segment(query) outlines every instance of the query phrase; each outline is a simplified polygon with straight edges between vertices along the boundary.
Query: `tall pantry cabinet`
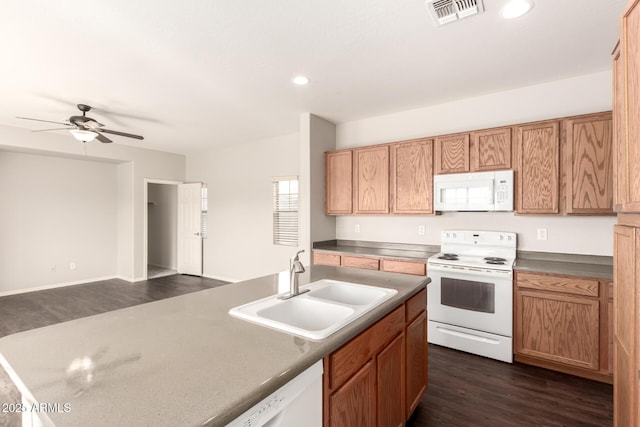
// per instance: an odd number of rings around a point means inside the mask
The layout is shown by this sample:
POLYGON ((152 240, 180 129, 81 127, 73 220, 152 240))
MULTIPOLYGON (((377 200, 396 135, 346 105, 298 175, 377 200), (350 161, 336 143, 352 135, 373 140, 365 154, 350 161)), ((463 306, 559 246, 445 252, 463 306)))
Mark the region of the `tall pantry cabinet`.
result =
POLYGON ((622 427, 640 425, 640 325, 640 285, 639 281, 640 265, 640 169, 640 94, 640 0, 630 0, 622 13, 621 39, 613 54, 614 87, 614 208, 618 214, 618 221, 614 233, 614 425, 622 427))

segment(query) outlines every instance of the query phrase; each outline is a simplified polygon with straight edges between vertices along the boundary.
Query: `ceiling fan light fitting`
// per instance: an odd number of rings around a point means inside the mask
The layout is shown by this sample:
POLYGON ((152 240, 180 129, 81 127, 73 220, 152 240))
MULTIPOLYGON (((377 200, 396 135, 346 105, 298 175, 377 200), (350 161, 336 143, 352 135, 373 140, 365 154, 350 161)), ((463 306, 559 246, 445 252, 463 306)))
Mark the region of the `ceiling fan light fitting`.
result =
POLYGON ((78 140, 82 142, 88 142, 92 141, 97 137, 97 133, 91 131, 79 129, 72 129, 68 131, 78 140))

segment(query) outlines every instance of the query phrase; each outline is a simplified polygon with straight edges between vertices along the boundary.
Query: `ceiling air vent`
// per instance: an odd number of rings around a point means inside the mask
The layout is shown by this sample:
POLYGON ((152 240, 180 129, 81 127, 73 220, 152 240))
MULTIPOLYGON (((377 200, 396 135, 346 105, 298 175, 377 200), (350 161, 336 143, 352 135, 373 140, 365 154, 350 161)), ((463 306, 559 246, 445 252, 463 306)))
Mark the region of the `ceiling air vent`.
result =
POLYGON ((483 11, 483 7, 482 0, 427 0, 425 3, 436 25, 441 26, 451 22, 453 22, 466 17, 474 15, 483 11))

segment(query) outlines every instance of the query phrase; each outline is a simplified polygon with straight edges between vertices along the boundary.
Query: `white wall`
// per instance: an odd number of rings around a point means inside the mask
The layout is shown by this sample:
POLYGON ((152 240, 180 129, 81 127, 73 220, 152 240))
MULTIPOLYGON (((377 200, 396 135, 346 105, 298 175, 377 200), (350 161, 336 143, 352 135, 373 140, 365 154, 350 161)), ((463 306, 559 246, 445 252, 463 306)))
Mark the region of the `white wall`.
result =
MULTIPOLYGON (((340 124, 337 127, 337 149, 346 148, 456 132, 608 110, 612 109, 612 72, 602 72, 458 101, 340 124)), ((519 234, 519 249, 523 250, 601 255, 612 255, 612 227, 615 222, 615 217, 516 216, 512 213, 446 213, 441 216, 410 217, 406 216, 382 217, 348 216, 338 217, 336 223, 338 239, 430 244, 439 245, 439 231, 443 229, 479 229, 513 231, 519 234), (548 241, 539 241, 535 239, 536 228, 548 228, 548 241), (423 236, 417 236, 417 225, 426 225, 427 233, 423 236), (361 233, 354 233, 356 223, 361 225, 361 233)))
POLYGON ((0 193, 2 197, 0 208, 0 294, 62 283, 93 280, 115 276, 117 271, 117 164, 111 163, 81 160, 4 151, 0 151, 0 193), (70 262, 76 263, 76 270, 70 269, 70 262))
POLYGON ((235 145, 187 157, 187 180, 207 182, 209 199, 208 212, 208 239, 204 239, 204 275, 230 281, 239 281, 288 269, 288 259, 297 251, 295 247, 274 245, 272 237, 272 177, 298 175, 300 159, 299 140, 298 133, 284 136, 235 145))
POLYGON ((148 206, 148 264, 175 270, 177 269, 177 185, 164 184, 148 183, 148 206))
POLYGON ((96 142, 82 144, 75 140, 69 134, 45 133, 33 133, 26 129, 0 126, 0 149, 27 151, 44 155, 66 156, 76 158, 111 160, 123 163, 117 167, 118 176, 117 180, 118 198, 117 202, 118 234, 117 244, 118 262, 118 276, 129 281, 142 280, 146 266, 143 254, 145 201, 144 196, 145 179, 152 179, 172 181, 183 181, 185 176, 186 160, 185 155, 169 153, 153 150, 153 141, 146 140, 137 142, 135 147, 117 143, 103 144, 96 142))
POLYGON ((336 224, 335 217, 325 215, 324 211, 325 181, 324 153, 335 149, 336 143, 336 125, 318 116, 308 113, 303 113, 300 117, 300 235, 300 248, 306 251, 301 258, 304 264, 310 264, 312 242, 319 241, 332 240, 336 238, 336 224))

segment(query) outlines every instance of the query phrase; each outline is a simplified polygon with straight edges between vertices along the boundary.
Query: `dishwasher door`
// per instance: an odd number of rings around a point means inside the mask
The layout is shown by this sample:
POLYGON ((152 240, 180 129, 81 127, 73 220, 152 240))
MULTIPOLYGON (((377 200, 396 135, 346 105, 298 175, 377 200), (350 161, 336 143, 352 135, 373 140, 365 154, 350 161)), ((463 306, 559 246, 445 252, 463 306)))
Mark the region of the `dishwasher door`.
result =
POLYGON ((302 425, 313 427, 322 427, 322 380, 323 368, 322 359, 303 372, 227 425, 233 427, 298 427, 302 425))

